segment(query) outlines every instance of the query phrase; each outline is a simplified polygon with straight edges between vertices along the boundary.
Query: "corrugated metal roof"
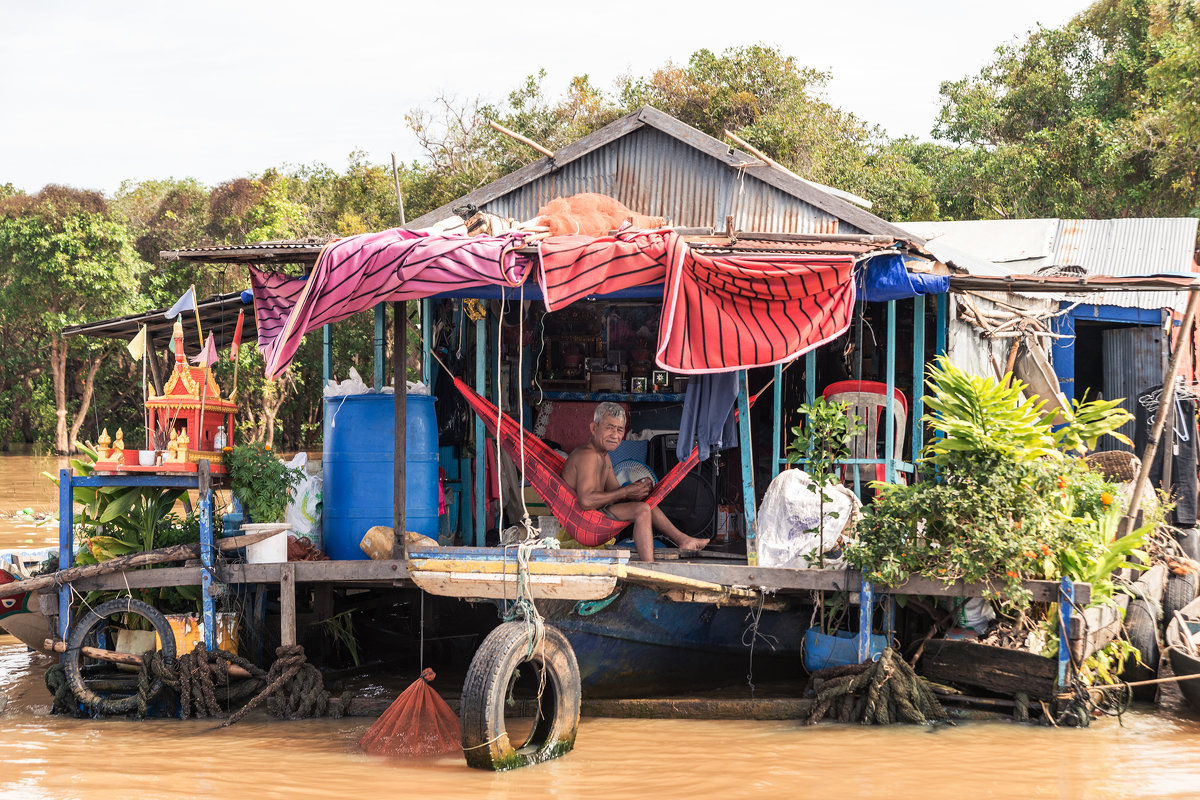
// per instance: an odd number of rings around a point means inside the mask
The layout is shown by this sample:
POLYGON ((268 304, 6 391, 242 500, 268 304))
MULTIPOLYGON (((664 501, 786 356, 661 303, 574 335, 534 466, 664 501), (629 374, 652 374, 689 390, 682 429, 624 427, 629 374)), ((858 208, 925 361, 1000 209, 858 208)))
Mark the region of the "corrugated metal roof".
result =
MULTIPOLYGON (((1049 267, 1082 266, 1088 274, 1116 277, 1146 276, 1167 273, 1193 273, 1198 220, 1194 218, 1132 218, 1100 220, 1009 220, 900 223, 900 227, 926 239, 925 247, 942 261, 952 262, 974 275, 1029 275, 1049 267), (967 257, 954 259, 956 252, 967 257)), ((1178 292, 1141 291, 1137 292, 1105 292, 1088 299, 1095 304, 1148 309, 1170 307, 1181 311, 1186 301, 1178 292)))
POLYGON ((412 228, 428 227, 451 215, 453 208, 471 203, 490 212, 519 219, 530 219, 548 200, 581 192, 595 192, 610 195, 638 213, 669 217, 674 225, 725 227, 725 217, 731 214, 738 229, 798 233, 867 233, 914 239, 910 234, 864 210, 726 144, 648 105, 558 151, 409 223, 412 228))

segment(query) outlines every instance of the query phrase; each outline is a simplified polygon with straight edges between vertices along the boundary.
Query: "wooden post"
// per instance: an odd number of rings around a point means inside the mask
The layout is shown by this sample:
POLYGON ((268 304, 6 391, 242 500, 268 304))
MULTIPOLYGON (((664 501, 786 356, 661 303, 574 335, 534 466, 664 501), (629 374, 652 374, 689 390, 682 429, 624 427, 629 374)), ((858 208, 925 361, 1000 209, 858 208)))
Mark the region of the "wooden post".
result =
MULTIPOLYGON (((1140 506, 1142 495, 1148 482, 1150 469, 1157 454, 1158 445, 1168 411, 1173 409, 1176 379, 1178 372, 1182 353, 1189 348, 1181 346, 1173 353, 1167 372, 1163 377, 1163 386, 1160 396, 1160 403, 1142 455, 1142 463, 1136 479, 1130 501, 1129 509, 1122 525, 1121 536, 1127 535, 1132 532, 1140 506)), ((1200 291, 1192 291, 1182 322, 1180 333, 1180 343, 1190 341, 1192 328, 1200 299, 1200 291)))
POLYGON ((297 639, 295 564, 288 562, 280 564, 281 646, 288 647, 296 645, 297 639))
POLYGON ((200 522, 200 559, 203 567, 202 574, 202 616, 204 624, 204 638, 206 648, 211 651, 216 649, 217 636, 214 604, 211 589, 214 560, 213 501, 211 487, 210 462, 206 459, 201 459, 198 465, 198 478, 200 522))
MULTIPOLYGON (((59 520, 59 570, 70 568, 73 563, 73 501, 72 470, 62 468, 59 472, 59 520)), ((71 587, 64 583, 58 590, 58 634, 61 640, 67 640, 71 625, 71 587)))
MULTIPOLYGON (((1163 460, 1160 484, 1165 490, 1170 491, 1172 484, 1173 458, 1175 446, 1175 435, 1174 426, 1176 414, 1168 412, 1165 418, 1164 435, 1163 439, 1166 445, 1163 451, 1163 460)), ((1169 363, 1171 351, 1171 337, 1173 325, 1173 316, 1171 308, 1163 308, 1162 312, 1161 341, 1161 352, 1162 370, 1165 375, 1169 367, 1169 363)))
POLYGON ((406 460, 407 456, 406 439, 407 417, 406 413, 407 359, 408 340, 407 333, 407 301, 393 303, 393 335, 394 407, 394 514, 393 518, 394 540, 392 558, 403 560, 406 556, 406 516, 405 512, 406 494, 406 460))

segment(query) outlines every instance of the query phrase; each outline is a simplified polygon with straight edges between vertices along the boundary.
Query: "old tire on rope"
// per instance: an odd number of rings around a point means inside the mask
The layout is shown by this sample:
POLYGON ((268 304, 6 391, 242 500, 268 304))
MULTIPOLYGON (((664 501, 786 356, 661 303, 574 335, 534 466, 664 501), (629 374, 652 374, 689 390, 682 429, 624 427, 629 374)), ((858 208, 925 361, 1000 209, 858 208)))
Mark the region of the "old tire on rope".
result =
POLYGON ((1170 573, 1167 578, 1163 598, 1163 626, 1164 630, 1173 618, 1175 612, 1180 610, 1195 599, 1197 595, 1197 574, 1189 572, 1182 575, 1170 573))
MULTIPOLYGON (((1127 660, 1121 676, 1123 680, 1133 682, 1153 679, 1157 677, 1160 654, 1158 640, 1158 608, 1156 604, 1143 598, 1135 598, 1130 603, 1124 622, 1126 637, 1130 644, 1140 652, 1141 664, 1131 658, 1127 660)), ((1135 700, 1145 702, 1154 702, 1158 687, 1152 684, 1132 687, 1130 692, 1135 700)))
MULTIPOLYGON (((153 607, 142 601, 124 598, 118 598, 106 602, 88 612, 73 628, 68 638, 64 664, 68 684, 77 700, 91 709, 115 715, 132 713, 138 709, 140 695, 137 691, 126 697, 102 697, 88 687, 83 672, 83 658, 81 649, 98 630, 106 625, 110 616, 120 613, 128 612, 142 617, 149 622, 159 637, 163 658, 173 662, 175 655, 175 640, 172 630, 164 616, 153 607)), ((163 681, 157 677, 150 682, 146 695, 147 702, 162 691, 163 681)))
POLYGON ((468 765, 475 768, 500 771, 542 762, 564 754, 573 748, 579 722, 581 690, 578 664, 570 644, 560 632, 549 626, 545 626, 543 641, 529 657, 530 628, 525 622, 513 621, 500 625, 487 636, 473 658, 463 687, 460 715, 463 747, 468 765), (544 670, 545 682, 532 731, 523 743, 510 742, 505 720, 506 701, 522 664, 531 664, 535 670, 544 670))

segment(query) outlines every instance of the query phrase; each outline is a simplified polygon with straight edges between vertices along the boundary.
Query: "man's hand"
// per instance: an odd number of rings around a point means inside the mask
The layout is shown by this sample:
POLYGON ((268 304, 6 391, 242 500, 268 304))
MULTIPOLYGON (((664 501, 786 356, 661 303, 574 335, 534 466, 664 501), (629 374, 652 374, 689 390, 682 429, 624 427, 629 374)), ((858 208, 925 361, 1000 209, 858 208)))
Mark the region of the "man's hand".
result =
POLYGON ((628 485, 624 487, 627 501, 641 501, 647 498, 651 491, 653 484, 653 480, 647 477, 628 485))

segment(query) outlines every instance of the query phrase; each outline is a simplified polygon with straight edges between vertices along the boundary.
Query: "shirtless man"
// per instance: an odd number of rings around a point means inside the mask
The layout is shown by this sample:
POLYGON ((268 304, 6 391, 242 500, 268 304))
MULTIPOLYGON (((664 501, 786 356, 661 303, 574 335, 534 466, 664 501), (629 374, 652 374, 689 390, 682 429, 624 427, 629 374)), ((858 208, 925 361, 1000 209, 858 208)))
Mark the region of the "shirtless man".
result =
POLYGON ((575 491, 581 508, 588 510, 598 509, 612 519, 633 522, 633 536, 639 559, 643 561, 653 561, 653 529, 663 532, 682 549, 699 550, 710 540, 694 538, 683 533, 656 507, 652 507, 643 502, 651 491, 654 482, 649 478, 619 487, 609 454, 620 445, 625 433, 625 411, 617 403, 605 402, 597 406, 590 428, 591 440, 572 451, 565 463, 562 475, 565 483, 575 491))

